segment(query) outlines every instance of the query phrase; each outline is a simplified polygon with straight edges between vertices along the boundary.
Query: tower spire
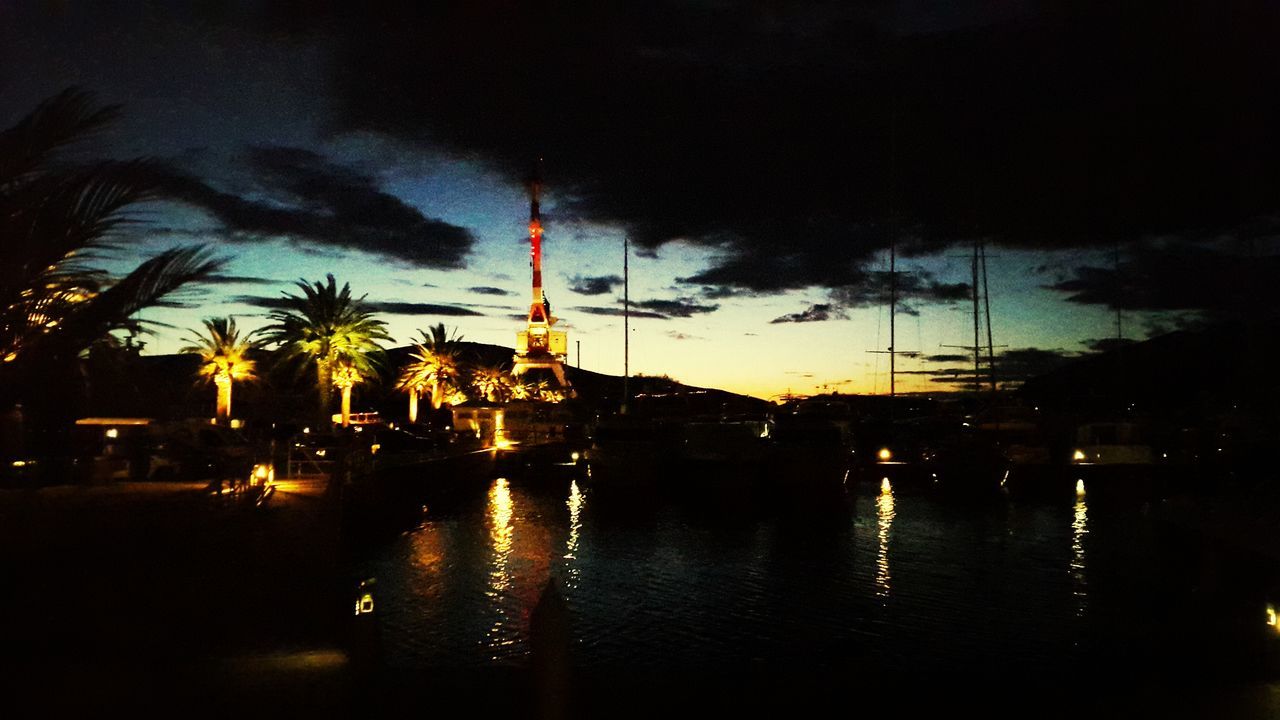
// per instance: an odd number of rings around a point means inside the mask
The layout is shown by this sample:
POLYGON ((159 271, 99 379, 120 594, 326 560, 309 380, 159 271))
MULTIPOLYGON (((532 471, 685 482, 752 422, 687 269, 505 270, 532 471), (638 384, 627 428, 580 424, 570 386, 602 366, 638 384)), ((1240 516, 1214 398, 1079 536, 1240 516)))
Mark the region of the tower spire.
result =
POLYGON ((536 165, 534 171, 526 183, 530 198, 530 218, 528 226, 530 242, 530 261, 532 272, 532 291, 529 323, 543 322, 549 324, 554 323, 549 313, 542 284, 542 242, 543 230, 540 217, 540 194, 541 188, 540 167, 536 165))
POLYGON ((551 370, 561 388, 572 394, 572 389, 564 376, 563 363, 567 353, 567 333, 550 330, 556 322, 543 289, 542 278, 542 248, 543 230, 540 214, 540 196, 542 184, 539 161, 530 177, 526 181, 530 199, 530 217, 528 226, 530 247, 531 287, 531 300, 526 331, 518 333, 516 353, 514 360, 513 375, 520 376, 532 369, 551 370))

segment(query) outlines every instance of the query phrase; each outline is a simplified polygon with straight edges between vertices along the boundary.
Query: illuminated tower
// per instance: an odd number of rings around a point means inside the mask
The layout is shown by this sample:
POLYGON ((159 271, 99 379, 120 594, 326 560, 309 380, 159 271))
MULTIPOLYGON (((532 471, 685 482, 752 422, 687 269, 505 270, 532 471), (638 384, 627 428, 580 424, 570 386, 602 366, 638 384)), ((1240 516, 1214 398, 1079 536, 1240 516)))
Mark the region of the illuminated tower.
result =
POLYGON ((557 320, 551 313, 551 309, 542 288, 541 246, 543 230, 540 222, 539 205, 540 182, 536 176, 529 181, 531 206, 529 229, 532 276, 532 295, 526 330, 518 333, 512 374, 518 377, 533 369, 546 369, 553 373, 560 388, 572 394, 572 389, 565 376, 563 367, 568 345, 566 332, 550 330, 557 320))

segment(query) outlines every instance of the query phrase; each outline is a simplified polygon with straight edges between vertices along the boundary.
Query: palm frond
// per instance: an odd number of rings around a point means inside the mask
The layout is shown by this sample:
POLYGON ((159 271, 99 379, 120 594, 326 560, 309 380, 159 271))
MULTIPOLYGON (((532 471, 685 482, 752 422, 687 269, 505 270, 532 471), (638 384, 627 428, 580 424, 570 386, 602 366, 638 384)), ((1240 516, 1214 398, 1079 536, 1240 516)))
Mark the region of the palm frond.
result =
POLYGON ((20 290, 52 283, 78 282, 91 271, 85 263, 96 258, 98 251, 111 247, 112 233, 134 220, 124 212, 127 207, 155 197, 155 187, 152 162, 140 161, 98 163, 90 167, 40 178, 0 195, 0 235, 6 239, 0 246, 0 303, 11 304, 20 290))
POLYGON ((47 163, 56 151, 88 137, 115 119, 119 115, 120 105, 97 106, 93 94, 73 86, 44 101, 34 110, 12 127, 0 133, 0 189, 21 181, 47 163))
POLYGON ((156 303, 188 283, 196 282, 221 269, 225 262, 212 256, 210 251, 202 246, 169 249, 145 261, 130 273, 99 294, 82 302, 63 322, 56 339, 58 345, 83 347, 109 331, 123 326, 127 319, 139 311, 156 303))
POLYGON ((378 342, 391 340, 382 321, 378 320, 363 302, 364 296, 353 298, 348 283, 339 288, 333 275, 328 273, 325 282, 311 282, 301 279, 295 283, 301 294, 284 293, 284 306, 272 311, 268 316, 269 324, 262 329, 264 340, 278 346, 285 361, 297 362, 301 368, 316 362, 321 403, 327 400, 333 381, 333 371, 343 367, 360 377, 372 377, 379 367, 383 351, 378 342))

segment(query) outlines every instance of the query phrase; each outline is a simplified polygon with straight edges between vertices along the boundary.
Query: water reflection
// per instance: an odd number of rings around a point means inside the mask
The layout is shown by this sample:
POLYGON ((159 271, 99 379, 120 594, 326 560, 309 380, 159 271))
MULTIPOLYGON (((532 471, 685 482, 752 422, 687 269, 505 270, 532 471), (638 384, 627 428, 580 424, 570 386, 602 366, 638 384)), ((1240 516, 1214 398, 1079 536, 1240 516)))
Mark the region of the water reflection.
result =
POLYGON ((891 484, 888 478, 884 478, 881 487, 881 492, 876 501, 877 511, 878 548, 875 579, 876 595, 881 598, 888 598, 891 578, 888 554, 890 533, 895 515, 894 500, 891 484))
POLYGON ((1070 573, 1072 580, 1072 593, 1075 600, 1077 618, 1083 616, 1087 606, 1086 557, 1084 545, 1084 537, 1088 532, 1086 495, 1084 489, 1083 480, 1077 482, 1077 497, 1074 509, 1072 525, 1072 559, 1070 563, 1070 573))
POLYGON ((486 595, 496 614, 494 622, 489 630, 486 645, 494 654, 492 660, 500 659, 500 655, 516 643, 516 633, 503 600, 505 595, 511 591, 512 579, 509 566, 514 537, 513 515, 514 506, 508 480, 500 477, 495 481, 488 494, 487 517, 492 554, 486 595))
POLYGON ((576 589, 579 580, 580 570, 576 561, 581 529, 581 514, 585 500, 575 480, 570 485, 569 495, 566 503, 569 511, 569 532, 564 556, 566 576, 565 580, 566 588, 570 590, 576 589))
POLYGON ((448 538, 444 529, 437 523, 425 522, 410 535, 410 551, 408 559, 415 572, 410 575, 413 593, 429 602, 437 600, 443 591, 443 577, 447 568, 448 546, 448 538))

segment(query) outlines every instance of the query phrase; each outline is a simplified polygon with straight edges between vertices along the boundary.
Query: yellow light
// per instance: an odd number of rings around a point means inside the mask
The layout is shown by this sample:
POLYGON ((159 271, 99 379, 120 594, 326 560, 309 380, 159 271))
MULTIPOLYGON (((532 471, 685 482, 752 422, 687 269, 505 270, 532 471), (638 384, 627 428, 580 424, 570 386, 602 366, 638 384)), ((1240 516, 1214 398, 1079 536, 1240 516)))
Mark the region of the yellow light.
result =
POLYGON ((882 478, 881 489, 882 494, 890 494, 892 491, 890 479, 888 477, 882 478))
POLYGON ((240 429, 244 427, 244 421, 240 419, 231 419, 230 422, 230 427, 233 429, 240 429))
POLYGON ((370 451, 371 455, 376 455, 380 448, 381 447, 379 443, 375 443, 370 446, 370 451))
POLYGON ((254 477, 260 480, 266 480, 270 474, 270 468, 265 464, 256 464, 253 473, 254 477))
POLYGON ((117 428, 110 428, 105 431, 105 436, 110 439, 115 439, 119 437, 119 432, 117 428))
POLYGON ((1082 450, 1076 449, 1073 454, 1073 460, 1077 462, 1083 462, 1086 458, 1086 454, 1082 450))
POLYGON ((26 466, 27 462, 23 460, 16 460, 12 462, 12 466, 16 468, 21 468, 26 466))
POLYGON ((361 597, 355 606, 355 615, 359 616, 360 615, 373 613, 374 607, 374 601, 371 593, 366 592, 361 597))
POLYGON ((891 459, 892 455, 890 449, 886 447, 879 450, 878 455, 879 459, 883 461, 887 461, 891 459))
POLYGON ((316 455, 319 457, 325 457, 327 451, 323 448, 321 448, 316 451, 316 455))
POLYGON ((580 453, 576 451, 575 451, 571 453, 571 459, 575 462, 577 462, 580 458, 580 453))
POLYGON ((304 427, 303 429, 303 433, 305 434, 309 434, 311 431, 309 427, 304 427))
POLYGON ((1078 479, 1076 484, 1075 491, 1078 496, 1083 496, 1085 493, 1085 487, 1083 479, 1078 479))
POLYGON ((1277 612, 1275 607, 1272 603, 1267 603, 1266 607, 1267 625, 1280 631, 1280 620, 1277 616, 1277 612))

